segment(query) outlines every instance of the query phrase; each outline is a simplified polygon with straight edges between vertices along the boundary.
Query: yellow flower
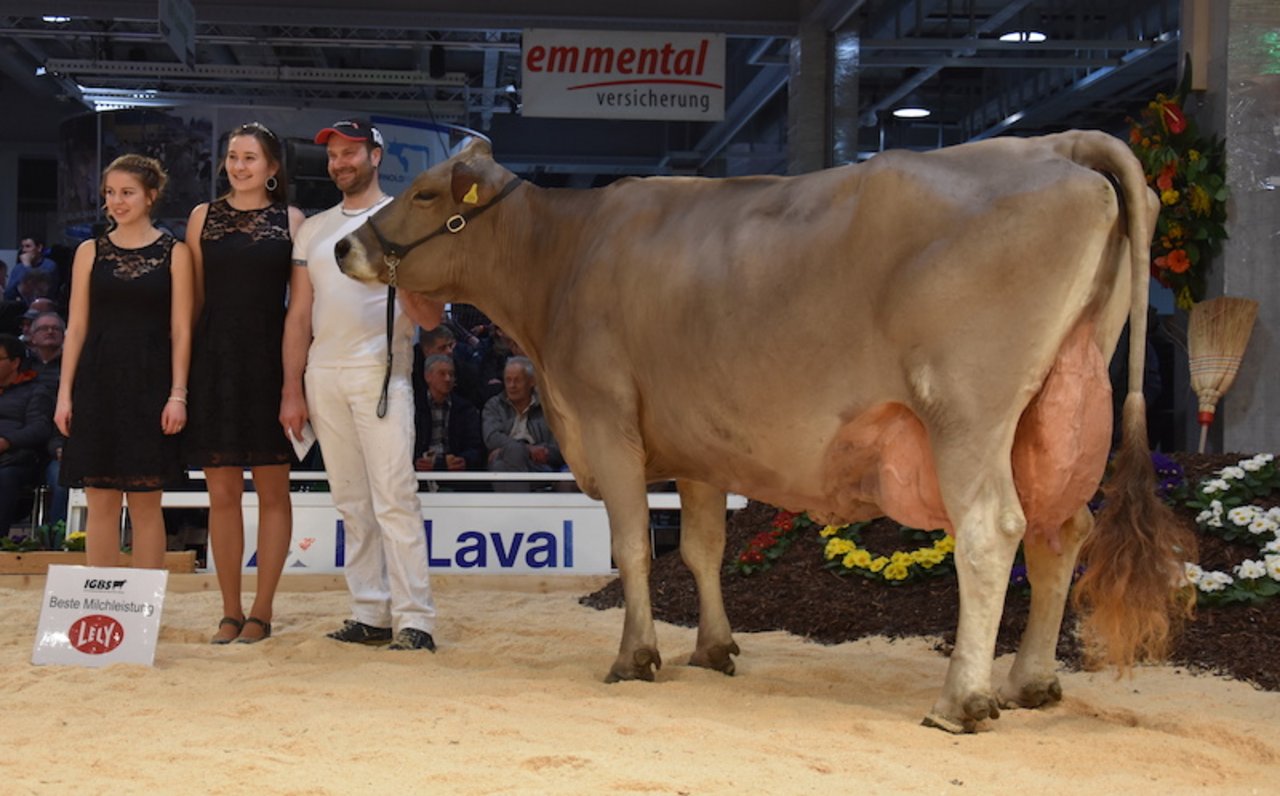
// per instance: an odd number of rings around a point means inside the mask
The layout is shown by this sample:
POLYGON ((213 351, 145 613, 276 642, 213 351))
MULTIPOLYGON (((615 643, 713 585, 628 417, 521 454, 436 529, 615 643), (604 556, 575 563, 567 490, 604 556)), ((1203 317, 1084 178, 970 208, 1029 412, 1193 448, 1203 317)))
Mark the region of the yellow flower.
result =
POLYGON ((1192 149, 1188 151, 1188 159, 1193 162, 1198 161, 1201 156, 1198 150, 1192 149))
POLYGON ((955 542, 954 537, 947 535, 935 542, 933 548, 944 554, 955 552, 955 542))
POLYGON ((896 562, 890 564, 884 568, 883 577, 887 580, 905 580, 910 572, 908 566, 896 562))
POLYGON ((833 536, 840 531, 843 526, 827 525, 821 530, 819 535, 822 537, 829 537, 833 536))
MULTIPOLYGON (((1184 233, 1183 227, 1179 224, 1175 223, 1171 223, 1168 228, 1168 235, 1170 239, 1179 239, 1183 237, 1184 233)), ((1194 205, 1194 198, 1193 200, 1193 207, 1194 205)))
POLYGON ((870 569, 873 573, 878 573, 886 567, 889 563, 889 559, 882 556, 880 556, 871 561, 866 568, 870 569))
POLYGON ((828 540, 824 550, 825 560, 830 560, 840 556, 843 556, 857 549, 853 542, 846 539, 838 538, 833 538, 828 540))
POLYGON ((1210 197, 1207 192, 1199 185, 1191 186, 1189 200, 1192 209, 1197 215, 1206 216, 1210 213, 1210 197))
POLYGON ((871 556, 867 550, 857 549, 844 556, 842 563, 845 568, 868 568, 871 563, 871 556))
POLYGON ((1176 190, 1169 189, 1162 192, 1161 196, 1161 200, 1164 205, 1169 206, 1177 204, 1180 198, 1180 193, 1176 190))
POLYGON ((904 551, 896 551, 891 554, 891 563, 896 564, 900 564, 906 566, 911 564, 912 562, 911 554, 904 551))

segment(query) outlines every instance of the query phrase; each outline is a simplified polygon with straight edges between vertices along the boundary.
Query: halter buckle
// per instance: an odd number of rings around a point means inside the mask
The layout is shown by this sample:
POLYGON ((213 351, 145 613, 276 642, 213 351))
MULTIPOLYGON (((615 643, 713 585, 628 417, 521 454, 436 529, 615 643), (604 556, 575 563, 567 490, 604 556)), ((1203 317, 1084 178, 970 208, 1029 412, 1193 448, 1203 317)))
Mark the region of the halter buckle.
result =
POLYGON ((466 220, 461 214, 455 214, 448 219, 445 224, 445 228, 451 233, 459 233, 466 225, 466 220))

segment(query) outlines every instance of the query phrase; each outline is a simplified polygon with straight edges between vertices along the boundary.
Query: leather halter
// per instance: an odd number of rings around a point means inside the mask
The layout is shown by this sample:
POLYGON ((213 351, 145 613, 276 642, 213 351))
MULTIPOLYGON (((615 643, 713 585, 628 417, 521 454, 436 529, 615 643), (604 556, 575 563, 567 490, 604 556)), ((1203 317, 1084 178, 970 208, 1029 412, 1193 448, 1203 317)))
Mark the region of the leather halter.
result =
POLYGON ((372 215, 366 221, 383 250, 383 259, 388 271, 388 287, 386 317, 386 335, 387 343, 386 368, 377 409, 378 418, 385 417, 388 406, 388 394, 393 360, 392 347, 398 265, 409 252, 426 242, 446 232, 456 234, 466 227, 467 222, 494 206, 513 192, 523 181, 518 177, 513 177, 489 203, 449 217, 439 228, 411 243, 403 245, 389 241, 378 228, 372 215))

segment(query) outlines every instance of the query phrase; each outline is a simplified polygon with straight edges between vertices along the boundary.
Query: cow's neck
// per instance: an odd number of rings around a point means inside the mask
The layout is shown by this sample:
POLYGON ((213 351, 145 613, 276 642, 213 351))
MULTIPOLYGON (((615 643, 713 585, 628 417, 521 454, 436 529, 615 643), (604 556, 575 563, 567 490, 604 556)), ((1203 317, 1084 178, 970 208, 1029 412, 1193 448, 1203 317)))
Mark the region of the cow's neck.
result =
POLYGON ((459 293, 461 299, 476 305, 520 343, 540 371, 545 367, 541 347, 557 311, 555 299, 569 270, 579 259, 576 254, 591 234, 593 208, 596 203, 593 190, 545 189, 527 184, 492 211, 493 232, 483 246, 471 249, 466 261, 458 264, 464 275, 459 293), (488 256, 476 257, 475 252, 485 252, 488 256))

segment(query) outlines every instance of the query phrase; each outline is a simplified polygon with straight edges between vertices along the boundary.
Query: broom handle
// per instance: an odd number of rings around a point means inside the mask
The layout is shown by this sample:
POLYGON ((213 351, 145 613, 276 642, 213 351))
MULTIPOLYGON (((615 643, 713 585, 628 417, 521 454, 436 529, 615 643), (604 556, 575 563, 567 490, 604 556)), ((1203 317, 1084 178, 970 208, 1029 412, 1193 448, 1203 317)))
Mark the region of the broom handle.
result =
POLYGON ((1205 451, 1209 426, 1207 424, 1201 425, 1198 452, 1199 453, 1204 455, 1205 451))

